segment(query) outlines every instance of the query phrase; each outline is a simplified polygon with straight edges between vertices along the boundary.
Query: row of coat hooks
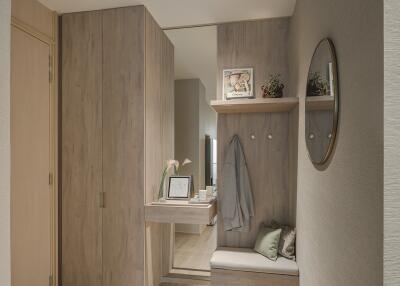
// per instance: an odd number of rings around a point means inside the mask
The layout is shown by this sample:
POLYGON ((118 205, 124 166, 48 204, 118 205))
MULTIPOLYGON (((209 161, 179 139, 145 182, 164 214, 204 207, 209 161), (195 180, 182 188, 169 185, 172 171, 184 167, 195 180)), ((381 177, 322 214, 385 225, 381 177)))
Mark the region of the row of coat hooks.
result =
MULTIPOLYGON (((250 138, 251 140, 255 140, 257 138, 255 134, 253 132, 251 135, 250 133, 250 138)), ((273 138, 272 134, 268 134, 267 137, 268 140, 272 140, 273 138)))

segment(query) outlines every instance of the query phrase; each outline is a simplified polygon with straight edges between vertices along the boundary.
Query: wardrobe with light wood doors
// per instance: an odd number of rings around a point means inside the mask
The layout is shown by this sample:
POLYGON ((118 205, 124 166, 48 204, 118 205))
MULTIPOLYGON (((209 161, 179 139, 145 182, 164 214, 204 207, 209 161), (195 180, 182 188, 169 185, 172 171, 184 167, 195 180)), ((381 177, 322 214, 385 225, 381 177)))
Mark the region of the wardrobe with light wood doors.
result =
POLYGON ((107 10, 65 14, 61 16, 61 118, 61 161, 62 175, 61 192, 61 286, 128 286, 158 285, 161 264, 160 241, 161 225, 146 225, 144 219, 144 203, 154 201, 158 190, 159 174, 166 159, 173 157, 173 103, 173 85, 174 81, 173 46, 143 5, 107 10))

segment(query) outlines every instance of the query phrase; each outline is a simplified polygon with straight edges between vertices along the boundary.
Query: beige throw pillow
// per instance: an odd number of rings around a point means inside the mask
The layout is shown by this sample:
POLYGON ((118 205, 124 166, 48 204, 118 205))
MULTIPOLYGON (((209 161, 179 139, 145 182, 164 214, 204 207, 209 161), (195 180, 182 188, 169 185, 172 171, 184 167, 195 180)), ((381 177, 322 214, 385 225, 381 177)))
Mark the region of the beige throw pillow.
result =
POLYGON ((295 260, 295 250, 296 232, 295 228, 285 225, 281 225, 275 221, 272 221, 271 226, 271 228, 278 229, 282 229, 278 249, 278 253, 282 256, 292 260, 295 260))

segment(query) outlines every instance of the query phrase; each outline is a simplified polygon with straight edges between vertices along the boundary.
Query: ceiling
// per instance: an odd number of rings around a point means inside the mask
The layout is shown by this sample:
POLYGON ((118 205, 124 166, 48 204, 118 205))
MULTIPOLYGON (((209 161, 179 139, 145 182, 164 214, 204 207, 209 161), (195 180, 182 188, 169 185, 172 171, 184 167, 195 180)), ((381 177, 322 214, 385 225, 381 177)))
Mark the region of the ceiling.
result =
POLYGON ((174 46, 175 56, 175 79, 188 79, 199 78, 204 85, 206 90, 206 97, 208 101, 216 98, 216 81, 217 59, 217 33, 216 26, 208 26, 206 27, 201 27, 180 29, 168 30, 165 31, 174 46))
POLYGON ((135 5, 145 5, 161 27, 165 28, 170 27, 197 25, 256 19, 291 16, 293 13, 296 0, 38 0, 43 4, 49 8, 59 13, 63 13, 94 10, 119 7, 135 5))

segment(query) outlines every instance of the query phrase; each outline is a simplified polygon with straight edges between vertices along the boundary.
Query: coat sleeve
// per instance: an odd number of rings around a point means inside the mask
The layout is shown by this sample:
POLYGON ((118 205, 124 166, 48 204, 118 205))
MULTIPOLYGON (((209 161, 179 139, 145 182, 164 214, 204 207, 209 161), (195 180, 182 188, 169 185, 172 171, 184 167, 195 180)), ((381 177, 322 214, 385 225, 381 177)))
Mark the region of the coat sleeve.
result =
POLYGON ((249 174, 242 146, 238 141, 236 158, 237 164, 237 169, 239 170, 238 179, 238 185, 240 205, 242 216, 242 227, 238 231, 246 232, 250 230, 250 219, 254 214, 254 205, 251 186, 250 181, 249 174))
POLYGON ((236 180, 235 157, 235 149, 233 144, 231 143, 228 148, 226 153, 225 158, 222 169, 222 176, 221 185, 219 193, 221 194, 219 204, 221 208, 221 212, 222 214, 224 231, 232 230, 241 226, 240 217, 239 219, 240 208, 236 180))

